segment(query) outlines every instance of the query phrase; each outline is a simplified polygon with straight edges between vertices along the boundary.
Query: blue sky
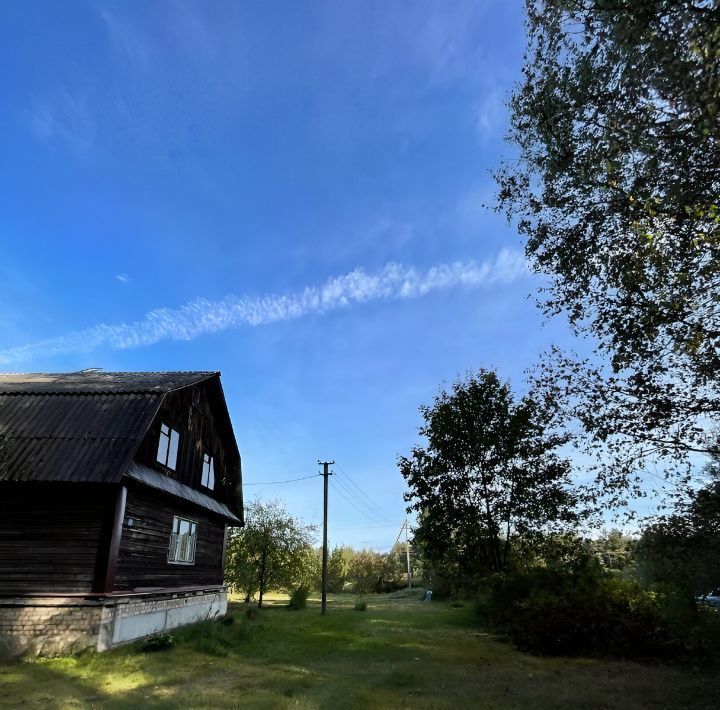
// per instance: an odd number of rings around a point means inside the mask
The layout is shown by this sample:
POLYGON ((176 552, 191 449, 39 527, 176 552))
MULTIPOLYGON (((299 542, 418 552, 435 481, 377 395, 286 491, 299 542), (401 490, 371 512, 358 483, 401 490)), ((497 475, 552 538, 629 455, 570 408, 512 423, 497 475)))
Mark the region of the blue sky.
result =
MULTIPOLYGON (((404 517, 403 484, 395 460, 417 442, 418 406, 431 400, 440 385, 473 368, 493 367, 520 386, 523 372, 550 343, 568 341, 563 322, 545 323, 530 298, 538 282, 522 268, 520 238, 483 204, 493 197, 492 168, 513 149, 503 142, 507 117, 504 103, 520 69, 523 46, 521 3, 500 1, 334 2, 103 2, 87 0, 28 3, 7 1, 0 8, 0 215, 0 369, 8 371, 60 371, 96 367, 112 370, 221 370, 248 483, 296 478, 317 472, 317 458, 334 458, 345 473, 382 509, 365 510, 341 488, 331 494, 331 542, 387 549, 394 540, 404 517)), ((321 521, 321 479, 279 486, 248 486, 247 496, 280 497, 306 521, 321 521)))

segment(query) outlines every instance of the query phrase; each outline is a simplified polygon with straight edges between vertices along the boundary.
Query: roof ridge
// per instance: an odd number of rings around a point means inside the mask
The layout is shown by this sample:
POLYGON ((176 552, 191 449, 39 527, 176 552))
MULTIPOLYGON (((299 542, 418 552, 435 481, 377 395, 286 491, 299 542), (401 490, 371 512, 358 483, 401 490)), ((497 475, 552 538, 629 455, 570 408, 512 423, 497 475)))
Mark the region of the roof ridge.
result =
POLYGON ((18 374, 0 373, 0 394, 51 395, 55 394, 94 395, 98 394, 137 395, 168 393, 196 385, 221 376, 220 370, 134 371, 94 371, 55 373, 22 373, 18 374))

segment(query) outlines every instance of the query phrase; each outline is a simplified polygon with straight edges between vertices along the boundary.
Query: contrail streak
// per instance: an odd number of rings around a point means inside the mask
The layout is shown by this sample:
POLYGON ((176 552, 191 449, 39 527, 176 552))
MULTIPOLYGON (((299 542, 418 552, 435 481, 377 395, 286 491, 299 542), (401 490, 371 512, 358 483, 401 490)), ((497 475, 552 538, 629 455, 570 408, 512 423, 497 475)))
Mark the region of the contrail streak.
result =
POLYGON ((369 273, 361 267, 343 275, 330 278, 323 285, 308 287, 296 293, 266 295, 261 297, 229 295, 215 302, 201 297, 176 308, 159 308, 149 312, 139 320, 130 323, 100 324, 60 336, 0 351, 0 365, 29 360, 35 357, 87 351, 102 346, 118 349, 143 347, 167 340, 190 340, 205 334, 246 326, 251 327, 299 318, 309 314, 320 314, 378 300, 400 300, 418 298, 431 292, 456 287, 468 288, 498 282, 510 283, 528 272, 522 253, 503 248, 494 262, 459 262, 435 266, 423 271, 392 262, 376 273, 369 273))

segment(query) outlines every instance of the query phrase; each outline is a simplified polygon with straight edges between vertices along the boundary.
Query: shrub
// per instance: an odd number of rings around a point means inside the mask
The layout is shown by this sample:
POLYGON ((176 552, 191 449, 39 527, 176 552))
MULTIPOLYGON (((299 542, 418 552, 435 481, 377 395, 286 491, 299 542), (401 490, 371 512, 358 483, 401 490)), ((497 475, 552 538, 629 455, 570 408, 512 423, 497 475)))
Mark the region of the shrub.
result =
POLYGON ((198 652, 213 656, 224 657, 234 650, 244 648, 257 631, 263 627, 258 615, 249 616, 231 614, 218 621, 206 621, 184 627, 176 630, 175 634, 177 643, 186 644, 198 652))
POLYGON ((158 633, 148 636, 142 644, 141 649, 144 652, 156 652, 170 649, 175 643, 176 639, 173 634, 163 633, 158 633))
POLYGON ((306 588, 301 586, 292 593, 288 606, 292 610, 298 610, 306 608, 309 594, 309 590, 306 588))
POLYGON ((629 658, 667 657, 677 648, 664 621, 656 594, 642 589, 636 582, 618 578, 602 572, 568 572, 539 568, 498 578, 494 582, 490 597, 490 616, 492 623, 504 631, 519 648, 535 653, 555 655, 601 654, 629 658))
POLYGON ((367 610, 367 604, 366 600, 358 599, 354 606, 354 610, 357 611, 363 611, 363 612, 367 610))

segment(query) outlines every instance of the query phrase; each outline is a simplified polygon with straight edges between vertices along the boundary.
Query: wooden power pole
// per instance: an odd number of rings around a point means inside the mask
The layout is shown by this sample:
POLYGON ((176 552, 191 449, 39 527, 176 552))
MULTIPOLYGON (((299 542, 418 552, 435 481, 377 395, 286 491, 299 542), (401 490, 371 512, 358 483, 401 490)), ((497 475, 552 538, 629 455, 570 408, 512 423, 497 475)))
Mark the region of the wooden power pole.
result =
POLYGON ((328 512, 328 478, 333 474, 329 472, 329 466, 334 464, 334 461, 318 461, 318 464, 323 465, 323 473, 321 474, 324 478, 324 502, 323 525, 323 545, 322 568, 322 583, 321 612, 322 616, 326 614, 327 600, 327 573, 328 557, 327 534, 328 512))
POLYGON ((405 523, 406 552, 407 568, 407 572, 408 588, 412 590, 412 580, 410 558, 410 551, 409 536, 408 521, 406 516, 405 523))

